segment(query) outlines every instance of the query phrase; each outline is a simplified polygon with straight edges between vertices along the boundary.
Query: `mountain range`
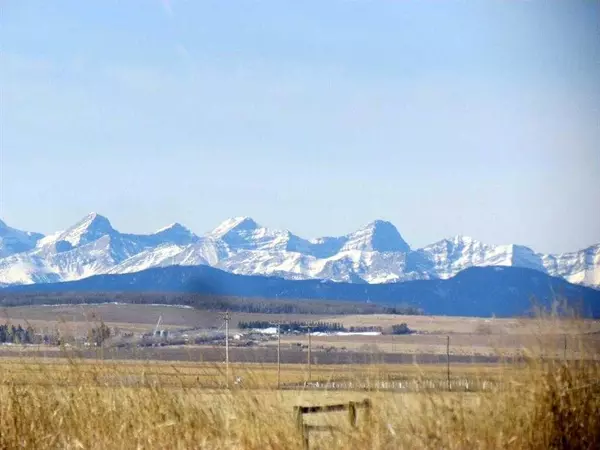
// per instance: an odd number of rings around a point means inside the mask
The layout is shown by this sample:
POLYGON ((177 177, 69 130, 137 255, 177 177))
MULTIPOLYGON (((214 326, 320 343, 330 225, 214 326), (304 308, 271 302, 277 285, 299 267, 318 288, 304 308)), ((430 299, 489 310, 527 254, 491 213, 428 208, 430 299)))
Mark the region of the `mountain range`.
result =
POLYGON ((572 284, 560 278, 551 277, 533 269, 510 267, 474 267, 466 269, 450 279, 418 280, 399 283, 367 284, 336 282, 321 280, 288 280, 277 277, 238 275, 207 266, 170 266, 144 270, 136 273, 109 275, 98 275, 75 281, 11 286, 0 290, 0 305, 16 305, 52 302, 54 293, 67 293, 76 301, 87 300, 86 293, 160 293, 176 293, 199 294, 195 302, 210 301, 214 298, 233 297, 262 302, 267 299, 325 301, 347 301, 353 304, 370 303, 399 310, 409 308, 421 310, 424 314, 490 317, 510 317, 534 314, 537 306, 547 311, 565 306, 585 317, 600 318, 600 290, 572 284))
POLYGON ((177 222, 148 235, 122 233, 114 229, 108 219, 92 212, 68 229, 47 236, 10 227, 0 220, 0 286, 73 281, 96 275, 111 275, 135 273, 148 269, 175 266, 210 266, 233 274, 270 276, 293 280, 324 280, 357 284, 383 284, 419 280, 448 280, 467 268, 497 266, 529 269, 573 283, 595 288, 600 288, 600 243, 577 252, 558 254, 543 254, 521 245, 490 245, 465 236, 456 236, 413 250, 391 222, 377 220, 345 236, 304 239, 288 231, 263 227, 247 216, 229 219, 201 237, 177 222))

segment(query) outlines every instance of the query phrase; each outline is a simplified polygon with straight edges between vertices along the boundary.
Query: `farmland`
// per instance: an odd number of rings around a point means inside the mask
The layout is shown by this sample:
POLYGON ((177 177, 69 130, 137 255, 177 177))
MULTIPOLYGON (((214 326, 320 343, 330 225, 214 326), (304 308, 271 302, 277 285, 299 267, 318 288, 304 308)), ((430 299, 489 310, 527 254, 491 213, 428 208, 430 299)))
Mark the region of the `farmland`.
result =
MULTIPOLYGON (((593 382, 600 374, 596 365, 530 365, 519 368, 504 366, 463 366, 453 371, 453 377, 484 378, 503 381, 504 385, 485 392, 454 392, 426 389, 405 393, 370 390, 316 391, 306 388, 276 390, 276 368, 272 365, 235 365, 231 367, 230 381, 241 378, 244 382, 227 387, 223 365, 192 363, 82 361, 73 359, 36 361, 29 359, 4 359, 0 379, 0 448, 124 448, 178 448, 301 449, 302 441, 295 426, 293 407, 297 405, 320 405, 369 399, 374 407, 368 416, 359 414, 357 429, 350 429, 343 414, 329 413, 307 418, 308 423, 336 426, 331 432, 311 433, 311 448, 487 448, 547 448, 564 437, 578 445, 568 448, 593 448, 599 441, 598 417, 600 397, 593 382)), ((315 366, 312 371, 312 380, 361 379, 378 380, 395 377, 425 381, 444 378, 444 368, 439 366, 315 366)), ((306 381, 306 371, 299 365, 285 365, 282 369, 282 383, 306 381)))
MULTIPOLYGON (((307 415, 306 424, 332 427, 310 433, 310 448, 372 448, 383 449, 442 448, 453 449, 478 448, 566 448, 562 439, 568 438, 572 448, 593 448, 600 441, 599 410, 598 322, 557 319, 478 319, 385 315, 280 315, 239 312, 232 314, 231 335, 236 335, 238 322, 256 320, 336 321, 348 326, 379 326, 385 329, 396 323, 406 323, 416 333, 398 336, 384 335, 312 336, 311 366, 307 362, 306 335, 282 336, 280 371, 276 363, 277 341, 267 337, 248 347, 231 342, 229 367, 224 364, 226 350, 220 341, 205 345, 121 346, 110 340, 98 348, 74 345, 4 345, 0 351, 0 448, 116 448, 303 449, 293 412, 296 405, 324 405, 369 399, 373 406, 370 412, 359 411, 356 429, 350 428, 344 413, 307 415), (449 360, 446 355, 448 335, 451 343, 449 360)), ((3 313, 7 323, 51 329, 83 336, 100 322, 128 333, 151 333, 162 315, 162 327, 169 330, 212 330, 222 326, 222 313, 153 305, 42 306, 6 308, 3 313)))
MULTIPOLYGON (((230 326, 232 337, 241 332, 236 327, 241 321, 335 322, 347 327, 380 327, 384 332, 394 325, 405 323, 413 333, 395 336, 388 334, 372 336, 312 336, 313 363, 328 364, 378 362, 419 364, 445 362, 448 336, 450 357, 456 363, 488 363, 521 356, 527 351, 554 357, 564 357, 565 346, 572 356, 581 351, 586 354, 598 353, 600 349, 600 323, 596 321, 578 320, 498 319, 380 314, 352 315, 299 314, 274 314, 235 312, 231 314, 230 326)), ((1 312, 5 322, 65 336, 85 338, 90 329, 102 322, 118 334, 103 347, 102 354, 113 359, 169 360, 217 362, 224 360, 223 323, 221 312, 159 305, 103 304, 99 305, 68 305, 13 307, 4 308, 1 312), (128 334, 138 336, 152 332, 161 317, 161 328, 169 331, 172 336, 183 336, 166 342, 166 346, 147 348, 130 345, 133 341, 118 337, 128 334), (197 341, 194 336, 221 335, 221 339, 197 341)), ((233 362, 258 363, 275 363, 277 340, 266 336, 255 336, 241 341, 232 340, 231 357, 233 362)), ((281 357, 283 363, 305 363, 306 357, 307 335, 287 334, 281 338, 281 357)), ((48 357, 60 356, 59 347, 0 347, 0 355, 10 356, 16 352, 48 357)), ((95 358, 98 351, 81 350, 77 355, 95 358)))

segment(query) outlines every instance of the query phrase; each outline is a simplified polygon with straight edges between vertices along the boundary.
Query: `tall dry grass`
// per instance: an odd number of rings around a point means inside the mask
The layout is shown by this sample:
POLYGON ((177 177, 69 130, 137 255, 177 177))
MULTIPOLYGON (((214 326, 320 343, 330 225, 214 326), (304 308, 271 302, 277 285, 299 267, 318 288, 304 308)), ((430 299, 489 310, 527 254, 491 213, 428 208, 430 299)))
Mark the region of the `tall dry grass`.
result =
MULTIPOLYGON (((246 371, 244 385, 226 389, 205 387, 226 385, 221 367, 212 371, 213 384, 194 383, 190 378, 202 379, 188 367, 179 369, 175 366, 169 376, 153 376, 151 364, 140 366, 135 372, 126 366, 84 363, 73 359, 62 366, 21 362, 0 363, 0 449, 30 448, 37 449, 302 449, 302 444, 292 413, 294 404, 324 404, 371 398, 373 406, 369 419, 359 415, 358 427, 352 430, 341 414, 308 417, 307 421, 338 426, 333 432, 314 432, 310 438, 311 448, 356 449, 600 449, 600 367, 595 354, 584 356, 581 350, 572 353, 578 357, 561 360, 531 355, 518 368, 508 363, 499 370, 494 367, 495 388, 485 392, 446 392, 430 390, 418 393, 278 391, 260 382, 273 376, 273 368, 257 366, 246 371)), ((375 380, 385 378, 385 369, 367 370, 375 380)), ((415 377, 430 376, 429 372, 406 371, 415 377)), ((490 377, 483 371, 481 377, 490 377)))
MULTIPOLYGON (((291 392, 259 389, 209 389, 161 384, 157 382, 141 382, 133 386, 84 382, 78 383, 78 373, 90 375, 75 363, 59 372, 69 373, 69 385, 27 383, 27 378, 52 380, 55 375, 42 366, 17 383, 13 380, 0 386, 0 448, 67 449, 197 448, 282 449, 302 448, 292 415, 292 406, 297 403, 320 404, 369 397, 374 404, 369 423, 359 417, 359 427, 352 431, 336 413, 314 419, 322 423, 330 421, 341 427, 338 432, 311 435, 311 448, 443 449, 600 449, 600 371, 598 365, 590 361, 552 362, 531 361, 531 367, 513 377, 511 368, 506 367, 502 387, 486 393, 461 393, 433 392, 394 394, 382 392, 356 393, 291 392)), ((116 379, 119 375, 119 367, 111 368, 116 379)))

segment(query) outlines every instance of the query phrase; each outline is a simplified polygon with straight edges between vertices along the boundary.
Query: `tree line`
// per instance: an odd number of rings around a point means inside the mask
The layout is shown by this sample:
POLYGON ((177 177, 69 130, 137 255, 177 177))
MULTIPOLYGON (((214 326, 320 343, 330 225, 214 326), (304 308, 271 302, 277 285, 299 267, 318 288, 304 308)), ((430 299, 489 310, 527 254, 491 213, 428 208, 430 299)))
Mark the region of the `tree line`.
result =
MULTIPOLYGON (((335 332, 346 331, 346 329, 341 323, 335 322, 327 322, 319 321, 313 322, 295 321, 278 324, 282 333, 304 332, 310 330, 313 332, 335 332)), ((239 321, 238 326, 241 330, 254 329, 263 329, 277 327, 278 323, 271 321, 258 320, 254 321, 239 321)))
MULTIPOLYGON (((23 328, 22 325, 4 324, 0 326, 0 343, 25 344, 40 344, 59 345, 74 340, 72 337, 63 336, 57 331, 50 333, 39 333, 32 327, 23 328)), ((88 330, 87 341, 91 344, 100 345, 114 334, 114 330, 112 330, 103 323, 88 330)))
POLYGON ((23 328, 20 324, 16 327, 13 325, 5 324, 0 326, 0 343, 13 343, 17 344, 22 343, 34 343, 34 331, 31 327, 23 328))
POLYGON ((31 292, 25 293, 5 291, 0 289, 0 306, 24 306, 68 304, 72 305, 85 304, 95 304, 115 302, 130 304, 150 304, 181 305, 190 306, 198 310, 223 311, 269 314, 313 314, 317 315, 372 314, 418 315, 424 314, 422 310, 401 302, 396 306, 385 306, 369 303, 343 301, 319 300, 291 300, 218 296, 187 293, 140 293, 118 292, 31 292))
MULTIPOLYGON (((383 328, 380 326, 354 326, 346 327, 342 324, 338 322, 328 322, 318 321, 314 322, 298 321, 287 322, 278 324, 276 321, 257 320, 253 321, 240 321, 237 327, 241 330, 263 329, 280 327, 281 333, 285 334, 299 332, 305 332, 309 330, 312 332, 329 332, 327 333, 342 332, 358 333, 367 332, 378 332, 383 333, 383 328)), ((406 323, 392 325, 391 334, 398 335, 409 334, 413 332, 411 331, 406 323)))

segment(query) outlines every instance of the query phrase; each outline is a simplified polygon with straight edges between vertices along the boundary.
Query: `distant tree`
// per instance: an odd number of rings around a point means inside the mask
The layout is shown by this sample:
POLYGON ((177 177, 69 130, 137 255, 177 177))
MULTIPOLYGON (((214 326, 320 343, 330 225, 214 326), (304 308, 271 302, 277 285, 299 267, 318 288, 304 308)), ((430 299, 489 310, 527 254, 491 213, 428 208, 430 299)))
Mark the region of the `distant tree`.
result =
POLYGON ((102 322, 101 321, 100 325, 91 329, 88 334, 88 340, 89 342, 99 346, 106 340, 111 337, 111 331, 109 327, 102 322))
POLYGON ((406 323, 402 323, 400 324, 396 324, 392 326, 392 334, 396 335, 400 335, 409 334, 412 332, 406 323))

